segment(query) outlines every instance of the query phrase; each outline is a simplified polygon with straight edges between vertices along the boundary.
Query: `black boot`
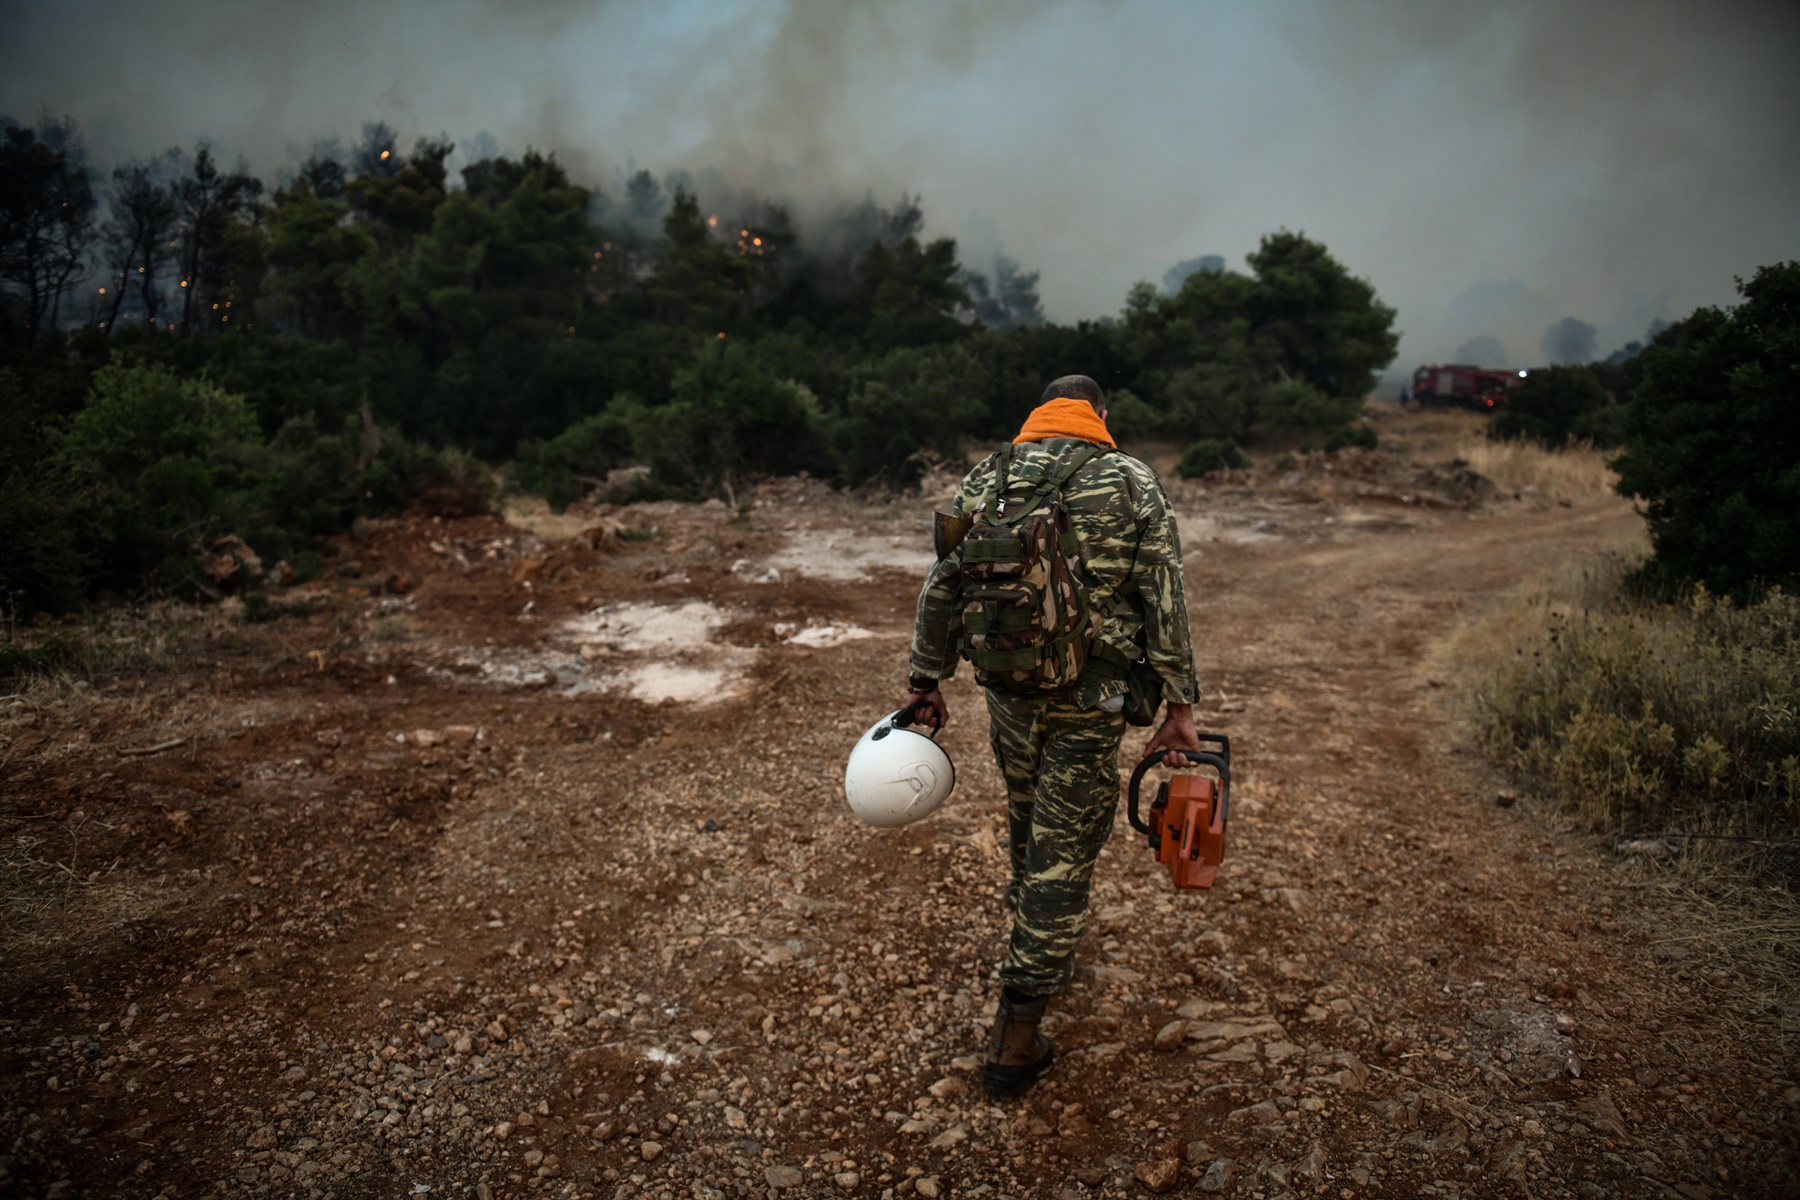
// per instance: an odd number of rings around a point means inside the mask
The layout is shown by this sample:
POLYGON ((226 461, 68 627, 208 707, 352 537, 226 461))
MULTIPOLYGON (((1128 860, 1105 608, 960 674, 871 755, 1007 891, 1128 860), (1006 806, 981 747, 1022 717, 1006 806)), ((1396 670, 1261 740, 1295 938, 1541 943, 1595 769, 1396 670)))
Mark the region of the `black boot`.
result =
POLYGON ((1004 988, 993 1026, 993 1038, 983 1076, 984 1088, 991 1098, 1004 1099, 1021 1093, 1051 1069, 1055 1055, 1053 1043, 1037 1031, 1047 1006, 1048 996, 1028 996, 1004 988))

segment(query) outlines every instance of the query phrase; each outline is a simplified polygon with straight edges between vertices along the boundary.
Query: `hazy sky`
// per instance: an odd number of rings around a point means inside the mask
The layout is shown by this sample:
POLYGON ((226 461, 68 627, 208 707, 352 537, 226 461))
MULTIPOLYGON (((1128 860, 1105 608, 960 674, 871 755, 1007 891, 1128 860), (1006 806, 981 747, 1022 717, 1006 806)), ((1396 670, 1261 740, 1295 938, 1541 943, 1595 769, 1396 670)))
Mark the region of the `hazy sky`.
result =
POLYGON ((1597 324, 1602 353, 1639 334, 1650 320, 1733 299, 1733 277, 1800 253, 1800 3, 1400 0, 1087 0, 553 2, 549 0, 163 0, 159 3, 0 0, 0 113, 29 120, 42 106, 80 121, 95 161, 105 163, 204 138, 271 178, 323 136, 353 142, 363 122, 383 118, 405 135, 445 133, 464 145, 487 132, 503 152, 551 148, 587 183, 611 182, 624 167, 708 169, 814 207, 847 198, 921 195, 930 232, 960 237, 966 262, 981 267, 998 248, 1040 272, 1046 311, 1060 321, 1118 312, 1128 286, 1196 254, 1221 253, 1236 267, 1262 234, 1285 226, 1318 238, 1397 309, 1404 340, 1396 369, 1451 356, 1464 338, 1497 336, 1516 366, 1539 361, 1543 328, 1565 314, 1597 324))

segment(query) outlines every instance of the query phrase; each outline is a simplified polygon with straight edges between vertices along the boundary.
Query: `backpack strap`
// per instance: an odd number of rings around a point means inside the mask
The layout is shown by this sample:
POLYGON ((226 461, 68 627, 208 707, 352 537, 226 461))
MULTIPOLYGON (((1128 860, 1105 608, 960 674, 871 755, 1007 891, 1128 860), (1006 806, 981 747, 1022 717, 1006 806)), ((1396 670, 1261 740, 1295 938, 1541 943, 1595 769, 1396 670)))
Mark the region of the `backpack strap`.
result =
POLYGON ((1031 496, 1010 516, 996 515, 990 518, 995 524, 1012 525, 1034 510, 1051 493, 1059 493, 1078 470, 1103 452, 1104 448, 1090 443, 1048 472, 1031 496))
POLYGON ((994 511, 996 499, 1002 495, 1009 480, 1013 451, 1013 444, 1008 442, 1002 444, 992 456, 996 463, 995 470, 988 487, 982 499, 978 512, 990 515, 994 511))

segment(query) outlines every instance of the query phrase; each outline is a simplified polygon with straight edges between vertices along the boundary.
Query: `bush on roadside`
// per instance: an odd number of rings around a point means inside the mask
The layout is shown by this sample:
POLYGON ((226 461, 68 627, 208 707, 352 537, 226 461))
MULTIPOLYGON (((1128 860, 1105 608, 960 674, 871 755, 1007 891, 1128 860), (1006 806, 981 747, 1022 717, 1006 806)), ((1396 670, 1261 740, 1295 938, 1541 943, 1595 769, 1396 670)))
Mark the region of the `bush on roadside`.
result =
POLYGON ((1800 826, 1800 598, 1776 591, 1754 605, 1739 605, 1698 588, 1678 604, 1633 599, 1625 585, 1629 563, 1613 557, 1523 594, 1462 640, 1460 653, 1473 681, 1476 720, 1484 743, 1496 757, 1551 793, 1595 830, 1649 834, 1679 827, 1689 832, 1763 833, 1800 826))
POLYGON ((59 458, 68 469, 82 471, 98 481, 104 514, 104 582, 125 591, 148 579, 176 587, 197 582, 194 550, 221 534, 240 530, 259 506, 258 486, 267 480, 265 447, 253 412, 243 399, 201 378, 182 378, 163 366, 129 367, 116 363, 96 372, 86 405, 73 417, 60 441, 59 458))
POLYGON ((1644 501, 1656 557, 1643 581, 1663 588, 1700 580, 1713 590, 1744 598, 1767 586, 1800 587, 1800 387, 1800 261, 1764 268, 1740 287, 1745 303, 1728 312, 1706 308, 1660 334, 1641 357, 1643 374, 1627 414, 1624 451, 1615 462, 1621 493, 1644 501))
POLYGON ((832 438, 837 454, 837 477, 849 487, 876 481, 908 485, 920 478, 926 454, 948 460, 980 429, 985 415, 983 365, 964 344, 896 350, 857 369, 843 412, 833 421, 832 438))
MULTIPOLYGON (((206 554, 222 536, 238 537, 265 562, 284 557, 304 558, 311 539, 343 530, 355 517, 396 511, 434 494, 453 496, 459 510, 486 511, 489 490, 487 471, 466 455, 432 449, 375 426, 365 413, 333 431, 306 415, 290 419, 266 442, 248 402, 203 378, 180 376, 165 366, 113 363, 95 372, 86 404, 59 429, 38 418, 1 376, 0 407, 22 436, 0 451, 0 528, 10 549, 0 570, 0 586, 17 602, 52 608, 71 605, 97 588, 215 595, 219 579, 208 577, 206 554)), ((233 587, 248 583, 248 571, 229 577, 233 587)))
POLYGON ((1187 447, 1177 465, 1176 471, 1179 476, 1186 479, 1198 478, 1216 470, 1245 468, 1250 462, 1236 442, 1228 439, 1201 439, 1187 447))
POLYGON ((1327 438, 1324 447, 1328 453, 1348 448, 1377 449, 1379 445, 1379 439, 1374 429, 1365 423, 1359 423, 1334 432, 1327 438))
MULTIPOLYGON (((608 472, 632 463, 633 442, 629 423, 619 410, 609 409, 575 423, 551 440, 523 442, 509 483, 513 490, 538 495, 559 513, 592 489, 603 485, 608 472)), ((628 397, 620 399, 621 410, 632 404, 628 397)))
POLYGON ((650 467, 650 481, 670 495, 694 498, 721 493, 735 494, 737 487, 754 476, 829 470, 831 461, 820 436, 818 402, 804 386, 777 378, 740 348, 724 345, 708 350, 676 377, 672 402, 663 406, 619 405, 639 461, 650 467))
POLYGON ((16 612, 29 616, 40 611, 63 612, 80 604, 92 573, 101 525, 96 482, 87 473, 56 457, 54 417, 43 411, 37 395, 25 388, 13 370, 0 369, 0 486, 0 608, 0 617, 16 612))
POLYGON ((1551 449, 1582 442, 1603 447, 1617 445, 1622 429, 1624 410, 1590 366, 1553 366, 1532 371, 1509 396, 1506 407, 1493 416, 1487 434, 1493 440, 1533 440, 1551 449))

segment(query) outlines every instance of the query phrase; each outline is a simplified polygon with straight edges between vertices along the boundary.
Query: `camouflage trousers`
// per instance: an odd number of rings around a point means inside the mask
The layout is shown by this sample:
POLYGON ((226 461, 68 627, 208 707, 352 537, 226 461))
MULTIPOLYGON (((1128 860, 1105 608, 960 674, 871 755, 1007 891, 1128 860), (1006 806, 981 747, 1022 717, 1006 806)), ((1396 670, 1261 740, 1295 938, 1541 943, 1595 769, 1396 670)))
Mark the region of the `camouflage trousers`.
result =
POLYGON ((1009 949, 1000 971, 1004 985, 1034 996, 1058 993, 1070 978, 1074 953, 1085 925, 1093 867, 1112 830, 1119 793, 1117 762, 1125 721, 1122 714, 1080 708, 1065 694, 1023 696, 987 689, 991 745, 1007 788, 1011 871, 1007 895, 1014 914, 1009 949))

